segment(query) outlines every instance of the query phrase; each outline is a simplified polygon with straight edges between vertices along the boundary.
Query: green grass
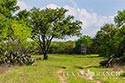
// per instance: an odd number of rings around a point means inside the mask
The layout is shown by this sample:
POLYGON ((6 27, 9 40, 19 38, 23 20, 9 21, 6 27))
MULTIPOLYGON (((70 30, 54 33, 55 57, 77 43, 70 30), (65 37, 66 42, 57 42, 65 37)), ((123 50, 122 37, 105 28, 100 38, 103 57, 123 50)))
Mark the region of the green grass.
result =
MULTIPOLYGON (((87 65, 91 65, 92 66, 83 70, 88 71, 88 69, 93 72, 97 72, 112 71, 112 69, 108 68, 100 68, 99 66, 99 62, 103 60, 103 58, 101 58, 96 55, 89 55, 85 56, 81 55, 69 55, 57 54, 53 54, 49 55, 49 56, 49 60, 38 60, 31 66, 17 66, 9 68, 5 73, 1 74, 0 75, 0 83, 60 83, 60 81, 57 76, 56 73, 57 70, 62 69, 62 67, 66 67, 66 68, 64 72, 65 73, 69 72, 68 73, 67 80, 66 78, 67 83, 95 83, 95 82, 78 77, 77 74, 80 69, 80 67, 87 66, 87 65), (71 74, 72 72, 76 75, 75 76, 71 74)), ((123 77, 121 76, 117 76, 117 79, 110 76, 99 76, 95 75, 94 78, 102 81, 102 83, 124 83, 123 77)), ((37 58, 42 56, 33 56, 33 58, 37 58)))

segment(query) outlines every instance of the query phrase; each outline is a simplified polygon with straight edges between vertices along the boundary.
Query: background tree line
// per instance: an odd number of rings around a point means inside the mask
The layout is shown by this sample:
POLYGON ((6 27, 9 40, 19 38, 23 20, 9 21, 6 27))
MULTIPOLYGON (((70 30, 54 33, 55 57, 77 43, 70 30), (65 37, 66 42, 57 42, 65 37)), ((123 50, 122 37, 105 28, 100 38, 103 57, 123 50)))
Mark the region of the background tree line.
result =
MULTIPOLYGON (((82 36, 78 39, 75 41, 52 41, 52 42, 49 49, 48 53, 52 54, 56 54, 54 53, 59 54, 81 54, 80 49, 79 49, 81 44, 85 44, 87 47, 86 46, 87 50, 86 54, 89 54, 94 53, 96 52, 92 52, 92 42, 93 42, 91 37, 89 36, 83 35, 85 36, 82 36)), ((38 44, 36 47, 37 47, 36 52, 39 54, 41 54, 40 48, 38 44)))

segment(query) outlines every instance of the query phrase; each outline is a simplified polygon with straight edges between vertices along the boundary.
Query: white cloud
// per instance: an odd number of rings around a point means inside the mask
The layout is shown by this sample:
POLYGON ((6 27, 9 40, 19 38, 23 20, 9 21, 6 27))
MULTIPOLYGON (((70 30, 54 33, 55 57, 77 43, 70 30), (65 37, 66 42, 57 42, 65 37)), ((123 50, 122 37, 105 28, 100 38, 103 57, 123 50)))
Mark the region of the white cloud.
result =
MULTIPOLYGON (((71 7, 67 5, 62 7, 65 7, 63 8, 70 10, 66 13, 69 15, 73 15, 75 18, 76 19, 82 21, 83 25, 82 23, 82 32, 81 30, 82 34, 87 35, 89 35, 93 37, 103 24, 108 23, 113 23, 114 14, 113 16, 103 16, 93 12, 90 12, 85 9, 81 9, 77 7, 76 8, 76 4, 74 7, 71 7)), ((44 7, 53 8, 54 8, 54 9, 58 7, 61 7, 55 4, 49 4, 44 7)), ((71 0, 72 2, 74 1, 72 0, 71 0)))
POLYGON ((20 10, 28 9, 28 5, 22 0, 18 0, 17 3, 18 6, 20 6, 20 10))
POLYGON ((77 19, 81 21, 82 21, 83 24, 82 27, 83 28, 81 32, 86 35, 94 36, 96 33, 100 28, 103 24, 108 23, 113 23, 113 20, 114 16, 102 16, 92 12, 88 12, 86 9, 74 8, 69 6, 65 6, 63 7, 67 9, 70 11, 66 14, 72 15, 76 18, 74 19, 77 19))
POLYGON ((47 5, 44 7, 55 9, 58 7, 60 7, 52 3, 47 5))

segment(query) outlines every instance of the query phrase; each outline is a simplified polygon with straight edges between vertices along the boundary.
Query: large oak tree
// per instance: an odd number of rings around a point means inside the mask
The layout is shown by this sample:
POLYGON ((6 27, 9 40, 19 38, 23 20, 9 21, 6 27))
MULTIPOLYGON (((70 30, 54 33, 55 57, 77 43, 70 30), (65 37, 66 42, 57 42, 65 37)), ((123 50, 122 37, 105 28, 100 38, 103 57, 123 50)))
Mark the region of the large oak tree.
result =
POLYGON ((73 16, 67 15, 66 14, 67 10, 63 8, 58 8, 54 9, 46 8, 41 10, 36 8, 33 8, 31 11, 31 15, 32 25, 33 33, 34 33, 33 35, 35 39, 39 40, 39 44, 41 48, 43 55, 44 53, 44 58, 42 59, 48 59, 48 58, 47 54, 52 40, 54 38, 63 39, 67 37, 68 36, 73 36, 80 35, 81 25, 80 27, 81 23, 81 22, 77 20, 75 21, 73 16))

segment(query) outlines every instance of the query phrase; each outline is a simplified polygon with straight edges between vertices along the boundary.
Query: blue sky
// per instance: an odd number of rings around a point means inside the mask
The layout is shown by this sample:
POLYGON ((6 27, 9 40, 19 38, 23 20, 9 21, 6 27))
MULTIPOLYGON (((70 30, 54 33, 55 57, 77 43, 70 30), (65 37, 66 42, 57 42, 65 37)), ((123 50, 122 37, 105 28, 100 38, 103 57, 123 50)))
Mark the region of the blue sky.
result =
POLYGON ((113 23, 113 19, 115 15, 116 15, 118 10, 122 10, 125 9, 125 0, 18 0, 18 4, 21 8, 22 9, 31 9, 33 7, 37 7, 42 9, 43 8, 48 7, 50 8, 63 7, 69 10, 69 12, 67 14, 73 15, 75 18, 76 19, 81 20, 83 23, 82 28, 83 28, 81 32, 82 32, 83 35, 89 35, 93 37, 103 24, 108 23, 113 23))
POLYGON ((38 7, 43 7, 47 5, 52 3, 56 4, 60 6, 66 6, 64 5, 74 6, 72 2, 73 1, 76 3, 79 8, 84 8, 88 10, 89 11, 96 12, 100 14, 101 15, 113 15, 113 14, 117 13, 118 9, 119 10, 125 9, 125 0, 90 0, 92 1, 88 0, 21 0, 19 1, 24 1, 28 6, 33 7, 33 6, 38 7))

